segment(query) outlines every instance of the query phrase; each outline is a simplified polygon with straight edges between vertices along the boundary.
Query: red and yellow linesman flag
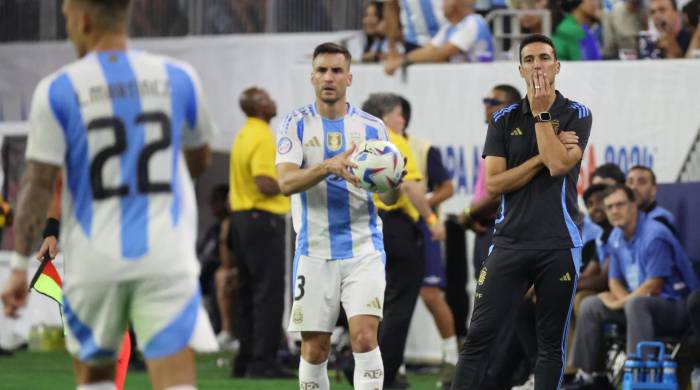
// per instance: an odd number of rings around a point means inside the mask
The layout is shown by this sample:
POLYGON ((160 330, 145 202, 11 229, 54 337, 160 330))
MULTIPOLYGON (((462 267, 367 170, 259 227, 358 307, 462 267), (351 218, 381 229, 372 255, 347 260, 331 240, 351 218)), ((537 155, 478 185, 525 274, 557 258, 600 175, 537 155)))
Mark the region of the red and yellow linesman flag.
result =
POLYGON ((30 291, 32 288, 36 291, 54 300, 62 306, 62 281, 58 272, 52 262, 48 257, 44 257, 40 266, 33 278, 30 287, 30 291))

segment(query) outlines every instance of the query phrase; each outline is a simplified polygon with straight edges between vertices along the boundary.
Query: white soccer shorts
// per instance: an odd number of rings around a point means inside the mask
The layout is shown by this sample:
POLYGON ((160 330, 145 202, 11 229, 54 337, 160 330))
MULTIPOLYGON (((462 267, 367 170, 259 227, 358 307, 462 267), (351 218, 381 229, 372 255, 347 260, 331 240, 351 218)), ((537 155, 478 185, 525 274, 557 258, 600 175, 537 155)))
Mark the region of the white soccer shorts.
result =
POLYGON ((69 352, 75 357, 87 364, 101 364, 115 360, 125 332, 130 323, 137 337, 139 348, 146 359, 156 359, 176 353, 189 345, 196 327, 204 315, 201 305, 201 297, 197 278, 192 275, 164 275, 139 280, 125 281, 110 283, 79 283, 65 286, 63 292, 63 311, 66 328, 66 345, 69 352))
POLYGON ((348 318, 360 315, 371 315, 382 319, 386 281, 385 274, 385 254, 381 252, 369 255, 341 260, 330 260, 299 255, 295 259, 293 280, 294 288, 293 302, 288 332, 314 331, 331 333, 337 323, 341 302, 348 318))

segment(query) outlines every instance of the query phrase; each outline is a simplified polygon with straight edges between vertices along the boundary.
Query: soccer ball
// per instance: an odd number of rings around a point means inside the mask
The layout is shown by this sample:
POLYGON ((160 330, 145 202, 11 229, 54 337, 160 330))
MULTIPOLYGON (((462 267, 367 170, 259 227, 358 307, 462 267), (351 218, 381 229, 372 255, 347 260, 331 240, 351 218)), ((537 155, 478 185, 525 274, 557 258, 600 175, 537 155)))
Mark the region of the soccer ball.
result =
POLYGON ((404 159, 397 147, 389 141, 371 140, 358 145, 356 152, 350 157, 351 161, 357 164, 357 168, 352 168, 352 172, 359 180, 359 186, 364 189, 371 192, 382 193, 397 187, 400 182, 404 168, 404 159))

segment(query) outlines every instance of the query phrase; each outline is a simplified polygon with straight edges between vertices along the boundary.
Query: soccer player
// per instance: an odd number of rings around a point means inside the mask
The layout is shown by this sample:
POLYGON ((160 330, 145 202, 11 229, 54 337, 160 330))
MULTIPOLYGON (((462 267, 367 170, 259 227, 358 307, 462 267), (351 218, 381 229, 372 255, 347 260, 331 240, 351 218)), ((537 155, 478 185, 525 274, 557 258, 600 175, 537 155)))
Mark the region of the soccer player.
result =
POLYGON ((501 195, 500 217, 495 221, 494 247, 481 269, 476 288, 474 313, 453 383, 452 389, 479 389, 487 367, 489 350, 507 314, 533 283, 536 296, 538 355, 535 370, 535 388, 539 390, 558 389, 563 375, 566 331, 579 270, 582 241, 578 226, 583 218, 577 207, 576 181, 578 177, 581 158, 589 137, 592 117, 587 107, 563 97, 555 88, 555 80, 560 68, 552 42, 546 36, 535 34, 525 38, 520 45, 520 73, 527 86, 527 98, 495 113, 489 125, 484 150, 487 192, 501 195), (559 130, 576 132, 579 144, 565 145, 556 137, 559 130))
MULTIPOLYGON (((329 389, 327 366, 331 333, 337 321, 341 302, 348 318, 350 337, 355 362, 354 389, 369 390, 382 389, 384 370, 377 339, 377 332, 383 309, 385 284, 385 256, 381 224, 371 194, 357 187, 358 180, 348 170, 356 165, 349 160, 357 144, 370 139, 388 140, 387 131, 382 121, 358 109, 346 101, 346 88, 351 85, 350 54, 345 48, 333 43, 325 43, 317 46, 313 54, 311 80, 316 96, 315 103, 296 110, 287 116, 278 131, 276 164, 280 189, 284 195, 292 195, 292 215, 297 238, 293 273, 294 295, 289 328, 289 332, 301 332, 302 341, 299 373, 300 389, 329 389)), ((382 201, 392 204, 396 201, 397 191, 393 190, 381 195, 382 201)))
POLYGON ((90 390, 114 389, 114 360, 128 322, 132 323, 147 362, 153 389, 194 389, 195 373, 193 352, 188 345, 198 323, 204 319, 197 282, 198 266, 195 251, 196 211, 193 187, 185 166, 193 176, 200 174, 211 161, 207 141, 214 129, 205 107, 198 78, 190 66, 168 58, 128 49, 128 24, 129 0, 65 0, 63 6, 68 34, 81 58, 43 79, 35 90, 30 113, 31 128, 26 152, 27 166, 18 204, 15 249, 11 257, 12 272, 2 295, 6 314, 15 316, 27 297, 27 270, 31 248, 48 208, 54 183, 63 166, 62 245, 66 258, 63 313, 69 329, 66 336, 67 348, 74 358, 78 388, 90 390))

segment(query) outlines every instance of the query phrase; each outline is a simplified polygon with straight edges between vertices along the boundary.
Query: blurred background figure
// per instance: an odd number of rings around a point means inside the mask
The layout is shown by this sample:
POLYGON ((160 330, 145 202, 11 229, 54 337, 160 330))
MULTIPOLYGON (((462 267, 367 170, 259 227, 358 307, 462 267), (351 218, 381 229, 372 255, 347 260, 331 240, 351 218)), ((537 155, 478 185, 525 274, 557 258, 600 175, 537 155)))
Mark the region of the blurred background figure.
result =
POLYGON ((200 239, 197 245, 197 254, 201 265, 200 278, 200 286, 203 296, 203 302, 209 314, 213 329, 217 335, 217 339, 222 350, 230 350, 235 348, 231 324, 230 305, 230 299, 225 294, 225 284, 217 278, 218 271, 222 266, 222 231, 227 230, 228 220, 230 213, 228 198, 228 184, 219 184, 212 189, 209 199, 209 209, 215 220, 200 239))
MULTIPOLYGON (((509 6, 511 9, 522 10, 541 10, 548 9, 548 0, 509 0, 509 6)), ((542 33, 542 21, 541 17, 534 15, 523 15, 519 17, 521 29, 523 33, 542 33)))
POLYGON ((680 13, 676 0, 651 0, 649 7, 649 15, 657 34, 654 49, 650 55, 653 58, 661 58, 668 59, 685 57, 691 41, 692 35, 689 29, 683 25, 680 13))
POLYGON ((362 26, 365 37, 365 42, 363 51, 362 62, 378 62, 384 59, 388 50, 387 41, 385 31, 385 24, 383 16, 384 3, 379 1, 369 1, 365 7, 362 22, 362 26))
POLYGON ((602 54, 604 59, 619 59, 623 60, 636 59, 638 56, 637 52, 638 36, 640 31, 646 30, 647 18, 643 0, 625 0, 616 2, 611 10, 604 13, 602 21, 603 25, 603 45, 602 54))
POLYGON ((384 16, 386 20, 386 31, 389 42, 389 56, 399 55, 399 43, 402 43, 406 53, 427 45, 443 25, 447 23, 443 14, 443 0, 385 0, 384 16))
POLYGON ((444 0, 444 15, 448 22, 441 27, 428 44, 409 52, 402 56, 389 56, 385 61, 384 65, 386 74, 392 75, 400 66, 407 66, 413 63, 444 62, 448 61, 453 63, 466 62, 490 62, 494 60, 494 52, 493 39, 488 25, 483 17, 474 11, 474 0, 444 0))
POLYGON ((239 99, 240 107, 248 119, 236 136, 231 149, 230 164, 230 199, 232 212, 230 225, 229 244, 238 272, 238 288, 236 321, 241 351, 234 360, 233 375, 266 378, 295 378, 295 374, 287 371, 277 363, 277 353, 282 337, 282 319, 284 306, 285 232, 285 214, 290 210, 289 199, 280 193, 275 166, 275 140, 268 122, 276 116, 276 104, 265 90, 255 87, 244 90, 239 99))
POLYGON ((600 43, 593 27, 600 21, 602 14, 599 0, 561 0, 561 8, 566 14, 564 18, 557 26, 552 36, 556 48, 556 52, 559 60, 569 60, 573 61, 584 60, 601 60, 600 43))
MULTIPOLYGON (((432 239, 430 229, 422 218, 417 224, 423 235, 425 265, 425 269, 420 296, 432 316, 442 339, 441 348, 442 355, 441 378, 441 385, 443 389, 449 389, 456 364, 458 360, 458 342, 455 333, 455 321, 452 310, 446 301, 443 292, 446 286, 446 279, 442 243, 432 239)), ((411 117, 412 110, 410 102, 403 97, 399 97, 401 101, 402 113, 405 123, 403 134, 407 139, 415 157, 418 167, 423 175, 424 179, 420 184, 425 187, 428 202, 434 213, 439 216, 439 205, 454 195, 454 187, 451 177, 443 164, 440 152, 430 141, 416 136, 408 135, 407 130, 411 117)))
POLYGON ((595 169, 591 175, 590 181, 591 185, 600 184, 609 185, 607 186, 618 184, 624 184, 626 179, 625 175, 619 167, 619 166, 613 163, 606 163, 599 166, 595 169))
POLYGON ((682 9, 683 17, 683 25, 693 34, 686 54, 686 58, 700 58, 700 0, 692 0, 685 5, 682 9))

